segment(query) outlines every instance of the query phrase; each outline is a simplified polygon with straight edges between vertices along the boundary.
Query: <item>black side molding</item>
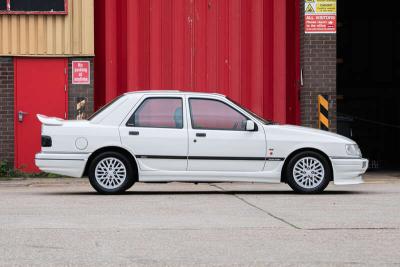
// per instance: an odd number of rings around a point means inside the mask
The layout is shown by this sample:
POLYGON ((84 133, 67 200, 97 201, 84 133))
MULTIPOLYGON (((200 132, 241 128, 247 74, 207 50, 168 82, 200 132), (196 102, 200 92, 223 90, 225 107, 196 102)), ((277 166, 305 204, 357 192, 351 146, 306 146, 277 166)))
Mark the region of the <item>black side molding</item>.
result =
POLYGON ((184 156, 183 156, 161 155, 136 155, 136 158, 141 158, 146 159, 144 158, 151 159, 178 159, 199 160, 245 160, 252 161, 250 160, 263 161, 282 161, 286 158, 274 157, 235 157, 215 156, 188 156, 190 157, 184 156))

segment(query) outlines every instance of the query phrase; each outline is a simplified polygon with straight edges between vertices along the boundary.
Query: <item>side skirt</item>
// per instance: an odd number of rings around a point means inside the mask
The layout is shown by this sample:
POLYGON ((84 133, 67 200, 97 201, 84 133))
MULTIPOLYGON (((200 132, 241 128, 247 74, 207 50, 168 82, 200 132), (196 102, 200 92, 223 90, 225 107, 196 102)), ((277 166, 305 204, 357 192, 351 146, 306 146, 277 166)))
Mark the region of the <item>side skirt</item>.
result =
POLYGON ((272 172, 226 172, 204 171, 143 171, 139 173, 139 181, 142 182, 207 182, 252 182, 275 183, 280 183, 280 177, 281 173, 276 171, 272 172))

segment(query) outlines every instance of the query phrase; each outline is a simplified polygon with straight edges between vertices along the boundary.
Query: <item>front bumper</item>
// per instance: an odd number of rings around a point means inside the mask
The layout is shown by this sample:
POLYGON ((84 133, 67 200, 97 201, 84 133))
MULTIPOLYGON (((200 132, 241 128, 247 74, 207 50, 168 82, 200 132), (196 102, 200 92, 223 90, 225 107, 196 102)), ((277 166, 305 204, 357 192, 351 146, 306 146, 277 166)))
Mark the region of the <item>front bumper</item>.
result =
POLYGON ((338 185, 357 184, 363 183, 362 175, 365 173, 368 167, 368 160, 361 158, 339 158, 331 157, 334 179, 334 184, 338 185))
POLYGON ((42 171, 50 173, 74 177, 82 177, 86 164, 89 154, 63 153, 48 153, 42 152, 35 155, 35 163, 38 168, 42 171))

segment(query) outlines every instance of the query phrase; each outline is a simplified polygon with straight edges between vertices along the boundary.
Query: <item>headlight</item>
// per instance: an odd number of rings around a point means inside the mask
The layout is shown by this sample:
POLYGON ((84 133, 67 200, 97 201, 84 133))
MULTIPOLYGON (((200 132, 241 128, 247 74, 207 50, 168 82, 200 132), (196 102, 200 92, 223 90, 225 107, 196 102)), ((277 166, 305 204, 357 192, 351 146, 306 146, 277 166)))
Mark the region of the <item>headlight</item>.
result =
POLYGON ((353 156, 362 157, 361 151, 360 150, 357 144, 346 144, 346 150, 347 154, 353 156))

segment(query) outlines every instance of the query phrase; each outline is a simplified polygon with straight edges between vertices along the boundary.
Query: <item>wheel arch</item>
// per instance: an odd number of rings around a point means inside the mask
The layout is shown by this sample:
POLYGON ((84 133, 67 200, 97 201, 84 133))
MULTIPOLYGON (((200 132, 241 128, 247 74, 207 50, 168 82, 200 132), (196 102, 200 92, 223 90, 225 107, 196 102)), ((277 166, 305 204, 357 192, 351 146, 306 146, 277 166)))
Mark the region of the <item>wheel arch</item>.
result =
POLYGON ((310 147, 304 147, 306 148, 302 148, 295 150, 289 154, 289 156, 285 158, 284 164, 281 171, 281 182, 285 183, 287 182, 286 179, 285 174, 284 176, 288 164, 293 157, 302 152, 304 152, 311 151, 319 154, 326 159, 329 164, 330 168, 331 180, 332 182, 334 179, 333 166, 331 161, 328 155, 322 151, 322 150, 310 147))
POLYGON ((128 158, 129 162, 131 162, 133 168, 136 173, 136 181, 138 181, 139 177, 139 168, 136 159, 133 154, 126 149, 118 146, 106 146, 108 147, 103 147, 96 150, 90 155, 86 163, 85 170, 84 168, 83 176, 87 176, 88 174, 88 170, 91 163, 99 154, 106 152, 117 152, 122 154, 128 158))

